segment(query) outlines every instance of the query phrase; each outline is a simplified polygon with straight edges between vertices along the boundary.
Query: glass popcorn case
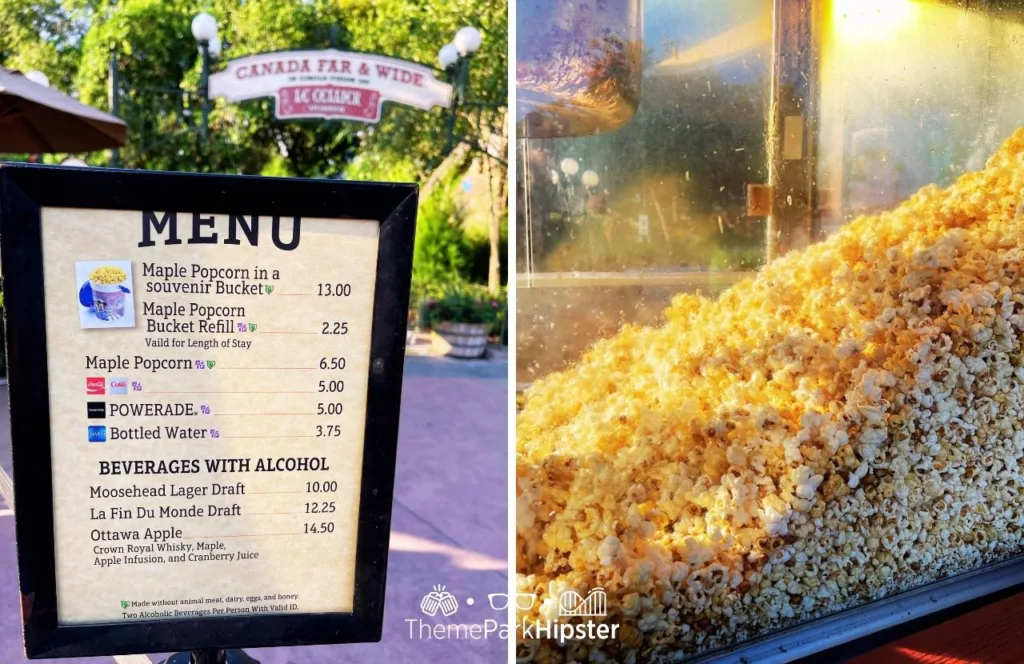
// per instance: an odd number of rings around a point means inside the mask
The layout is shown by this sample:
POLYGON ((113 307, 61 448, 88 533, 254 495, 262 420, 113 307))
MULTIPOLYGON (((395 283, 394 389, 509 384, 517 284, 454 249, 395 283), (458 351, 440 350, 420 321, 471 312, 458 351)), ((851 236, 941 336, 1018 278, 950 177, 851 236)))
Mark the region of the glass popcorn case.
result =
POLYGON ((825 650, 1024 583, 1020 554, 1024 523, 1024 102, 1024 2, 880 0, 520 0, 517 4, 517 380, 522 388, 517 425, 517 511, 518 651, 520 662, 788 661, 825 650), (586 625, 616 625, 615 637, 581 636, 586 625), (604 611, 587 610, 598 590, 604 611))

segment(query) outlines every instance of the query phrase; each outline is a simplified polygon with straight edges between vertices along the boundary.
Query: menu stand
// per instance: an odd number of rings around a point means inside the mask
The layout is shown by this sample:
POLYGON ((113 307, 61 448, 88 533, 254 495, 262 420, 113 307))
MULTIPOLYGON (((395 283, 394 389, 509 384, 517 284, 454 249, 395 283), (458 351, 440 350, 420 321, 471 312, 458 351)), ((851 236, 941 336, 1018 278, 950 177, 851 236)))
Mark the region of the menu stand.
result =
POLYGON ((188 652, 180 652, 170 656, 163 664, 261 664, 241 650, 205 649, 188 652))

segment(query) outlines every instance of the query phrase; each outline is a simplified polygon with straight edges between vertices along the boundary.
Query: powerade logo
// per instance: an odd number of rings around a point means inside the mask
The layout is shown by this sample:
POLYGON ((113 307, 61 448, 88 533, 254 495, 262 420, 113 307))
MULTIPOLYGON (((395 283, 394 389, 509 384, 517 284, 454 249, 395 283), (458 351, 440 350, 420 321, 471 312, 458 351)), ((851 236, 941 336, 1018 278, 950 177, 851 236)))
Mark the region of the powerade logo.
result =
POLYGON ((105 395, 106 381, 104 377, 86 377, 86 391, 87 395, 105 395))
POLYGON ((107 386, 110 394, 115 395, 126 395, 128 390, 128 383, 127 378, 120 377, 109 378, 107 386))
POLYGON ((102 443, 107 441, 107 430, 105 426, 97 425, 90 425, 88 428, 88 443, 102 443))
POLYGON ((87 417, 90 419, 100 419, 106 417, 106 402, 87 402, 87 417))

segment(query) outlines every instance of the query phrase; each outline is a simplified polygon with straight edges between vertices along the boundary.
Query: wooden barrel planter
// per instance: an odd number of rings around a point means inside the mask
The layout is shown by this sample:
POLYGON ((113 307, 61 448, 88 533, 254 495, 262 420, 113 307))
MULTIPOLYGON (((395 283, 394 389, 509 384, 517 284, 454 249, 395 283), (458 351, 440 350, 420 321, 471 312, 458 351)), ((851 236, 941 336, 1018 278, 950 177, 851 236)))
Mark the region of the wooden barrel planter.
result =
POLYGON ((481 323, 464 323, 442 322, 436 328, 437 333, 452 347, 448 354, 449 356, 469 359, 482 357, 486 350, 490 325, 481 323))

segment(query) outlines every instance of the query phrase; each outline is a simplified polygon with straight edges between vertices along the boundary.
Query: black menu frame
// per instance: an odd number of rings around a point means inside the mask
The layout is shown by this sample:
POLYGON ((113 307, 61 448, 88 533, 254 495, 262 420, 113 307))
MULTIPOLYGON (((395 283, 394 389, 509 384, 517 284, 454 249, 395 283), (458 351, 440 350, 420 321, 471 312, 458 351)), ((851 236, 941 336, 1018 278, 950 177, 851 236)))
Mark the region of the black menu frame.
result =
POLYGON ((10 406, 17 551, 26 655, 31 658, 76 657, 215 648, 267 647, 379 641, 381 636, 411 272, 418 192, 416 185, 155 172, 0 163, 0 262, 2 266, 10 406), (354 607, 351 613, 281 614, 138 621, 69 626, 58 624, 51 461, 50 404, 48 390, 41 217, 42 208, 79 208, 109 210, 167 210, 221 214, 246 210, 257 214, 364 220, 380 223, 375 285, 362 476, 358 517, 354 607))

